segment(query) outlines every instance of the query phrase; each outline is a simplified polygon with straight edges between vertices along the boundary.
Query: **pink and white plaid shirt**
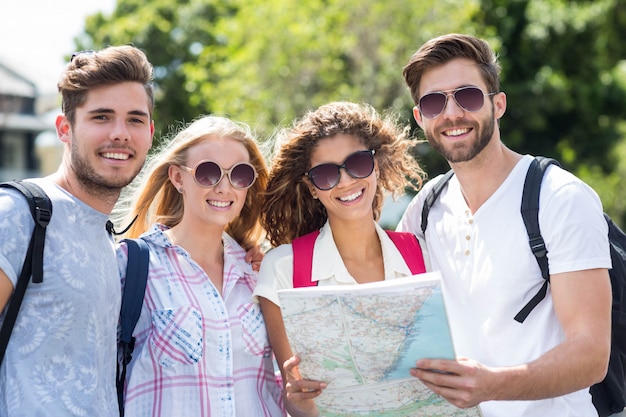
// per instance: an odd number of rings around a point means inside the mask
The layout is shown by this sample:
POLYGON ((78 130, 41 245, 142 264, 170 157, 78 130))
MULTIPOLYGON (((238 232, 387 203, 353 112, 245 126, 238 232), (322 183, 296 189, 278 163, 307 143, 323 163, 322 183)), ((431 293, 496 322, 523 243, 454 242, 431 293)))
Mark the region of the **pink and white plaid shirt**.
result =
MULTIPOLYGON (((282 384, 276 374, 263 318, 258 304, 253 303, 251 297, 257 279, 256 274, 244 260, 245 250, 226 234, 223 235, 224 251, 224 282, 221 296, 205 273, 183 248, 172 245, 163 232, 165 226, 157 225, 142 236, 150 246, 150 262, 147 288, 141 315, 133 334, 136 338, 134 353, 127 370, 125 397, 125 413, 126 417, 188 416, 193 417, 286 416, 281 399, 282 384)), ((127 258, 127 247, 123 243, 118 250, 118 258, 121 275, 125 273, 127 258)))

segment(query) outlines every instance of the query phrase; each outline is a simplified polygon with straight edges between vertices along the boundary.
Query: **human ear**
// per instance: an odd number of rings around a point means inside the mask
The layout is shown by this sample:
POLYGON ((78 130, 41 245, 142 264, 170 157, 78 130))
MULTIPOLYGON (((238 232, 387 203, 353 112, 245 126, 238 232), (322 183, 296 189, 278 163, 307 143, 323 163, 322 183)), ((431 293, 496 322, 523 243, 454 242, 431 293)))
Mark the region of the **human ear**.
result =
POLYGON ((422 115, 417 106, 414 106, 413 109, 413 116, 416 121, 416 122, 420 128, 424 129, 423 124, 422 115))
POLYGON ((62 115, 58 115, 55 121, 55 125, 58 137, 61 142, 68 144, 70 143, 71 135, 71 127, 69 121, 65 115, 61 114, 62 115))
POLYGON ((180 193, 182 193, 183 187, 183 183, 182 178, 181 171, 179 167, 175 165, 170 165, 168 168, 168 173, 169 179, 175 189, 180 193))

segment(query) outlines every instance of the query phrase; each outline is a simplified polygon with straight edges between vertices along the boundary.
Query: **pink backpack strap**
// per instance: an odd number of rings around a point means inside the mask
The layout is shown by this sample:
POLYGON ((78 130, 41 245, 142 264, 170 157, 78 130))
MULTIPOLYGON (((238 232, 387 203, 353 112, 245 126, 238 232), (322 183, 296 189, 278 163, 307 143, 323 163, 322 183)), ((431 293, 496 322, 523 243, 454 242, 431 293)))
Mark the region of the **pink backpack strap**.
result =
POLYGON ((320 232, 319 231, 315 231, 297 238, 292 241, 293 259, 293 287, 297 288, 313 286, 317 286, 317 281, 313 282, 312 279, 312 261, 315 241, 320 232))
POLYGON ((424 260, 422 251, 418 241, 414 234, 407 232, 397 232, 386 230, 387 234, 396 246, 404 259, 412 274, 417 274, 426 272, 424 260))

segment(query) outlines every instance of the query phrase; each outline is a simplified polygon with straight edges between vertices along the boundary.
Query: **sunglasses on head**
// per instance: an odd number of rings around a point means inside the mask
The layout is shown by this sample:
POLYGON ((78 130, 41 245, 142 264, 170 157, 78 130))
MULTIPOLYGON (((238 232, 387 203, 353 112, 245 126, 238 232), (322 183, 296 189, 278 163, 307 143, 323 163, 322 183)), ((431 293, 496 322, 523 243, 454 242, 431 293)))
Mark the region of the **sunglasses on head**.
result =
POLYGON ((180 167, 193 175, 195 181, 199 186, 206 187, 215 187, 223 178, 226 174, 232 186, 237 189, 247 189, 253 185, 258 175, 253 165, 245 162, 239 163, 227 170, 222 169, 218 164, 212 161, 201 161, 192 168, 181 165, 180 167))
POLYGON ((327 163, 318 165, 310 169, 306 174, 314 186, 320 190, 329 190, 335 187, 340 182, 340 169, 342 168, 353 178, 358 179, 362 179, 371 175, 374 169, 374 150, 364 150, 353 153, 347 157, 341 165, 327 163))
POLYGON ((96 53, 96 51, 92 50, 83 50, 79 51, 72 53, 70 60, 70 62, 74 62, 73 61, 77 56, 85 54, 90 55, 92 55, 96 53))
POLYGON ((484 104, 484 95, 490 96, 498 93, 485 93, 478 87, 469 86, 451 90, 439 91, 426 94, 419 98, 418 107, 422 115, 427 118, 435 118, 443 112, 447 104, 448 97, 452 96, 459 107, 470 112, 475 112, 481 110, 484 104))

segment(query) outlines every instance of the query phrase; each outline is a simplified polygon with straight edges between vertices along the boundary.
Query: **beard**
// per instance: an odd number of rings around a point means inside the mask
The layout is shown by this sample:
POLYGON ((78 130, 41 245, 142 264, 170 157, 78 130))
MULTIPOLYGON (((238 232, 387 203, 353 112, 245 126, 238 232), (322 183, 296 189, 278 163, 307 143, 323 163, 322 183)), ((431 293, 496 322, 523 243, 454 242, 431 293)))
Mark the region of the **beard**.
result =
MULTIPOLYGON (((438 138, 432 131, 424 130, 425 137, 434 149, 444 157, 448 162, 453 163, 466 162, 471 160, 477 156, 491 141, 495 128, 495 123, 494 114, 492 110, 490 117, 484 119, 482 127, 477 124, 472 128, 477 134, 477 139, 470 143, 453 143, 448 147, 444 146, 443 141, 438 138)), ((452 128, 455 126, 451 125, 449 126, 444 126, 444 128, 452 128)))
POLYGON ((113 197, 117 198, 124 187, 129 184, 140 171, 142 165, 130 176, 115 175, 107 177, 97 172, 87 158, 81 154, 78 144, 75 140, 71 148, 70 157, 70 163, 78 181, 89 194, 104 198, 113 197))

